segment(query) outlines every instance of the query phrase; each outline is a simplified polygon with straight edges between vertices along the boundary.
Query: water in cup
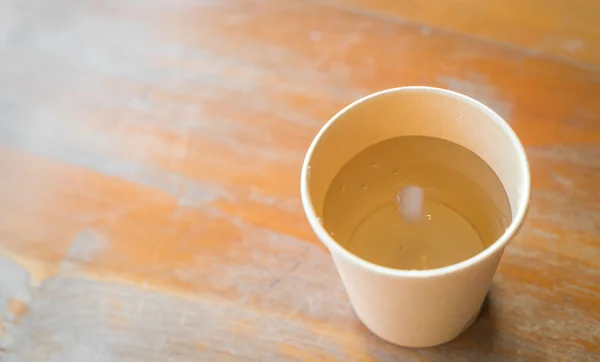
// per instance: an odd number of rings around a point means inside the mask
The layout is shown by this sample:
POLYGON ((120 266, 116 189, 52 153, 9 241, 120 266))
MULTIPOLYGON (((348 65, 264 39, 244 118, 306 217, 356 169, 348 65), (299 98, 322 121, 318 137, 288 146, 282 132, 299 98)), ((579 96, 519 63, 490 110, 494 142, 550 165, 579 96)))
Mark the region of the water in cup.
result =
POLYGON ((356 155, 345 164, 332 181, 326 195, 323 212, 323 225, 336 241, 352 253, 368 261, 387 267, 407 270, 440 268, 470 258, 485 249, 501 236, 511 221, 511 209, 504 187, 492 169, 478 156, 460 145, 437 138, 421 136, 403 136, 389 139, 371 146, 356 155))

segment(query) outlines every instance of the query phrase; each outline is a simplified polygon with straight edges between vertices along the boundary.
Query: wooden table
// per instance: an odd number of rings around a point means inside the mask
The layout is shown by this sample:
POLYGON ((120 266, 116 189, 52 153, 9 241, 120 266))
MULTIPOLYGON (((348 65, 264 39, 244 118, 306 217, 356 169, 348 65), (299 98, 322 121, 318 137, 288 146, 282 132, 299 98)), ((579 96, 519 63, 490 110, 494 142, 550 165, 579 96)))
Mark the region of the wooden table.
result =
POLYGON ((18 1, 0 1, 0 334, 1 361, 342 361, 600 361, 600 27, 600 3, 590 0, 567 6, 564 1, 505 1, 501 2, 443 1, 278 0, 18 1), (457 340, 432 349, 406 349, 383 342, 367 331, 354 315, 328 252, 310 231, 299 201, 299 172, 304 153, 316 132, 339 108, 362 96, 384 88, 416 84, 445 87, 476 97, 503 115, 523 140, 530 159, 533 182, 531 209, 521 234, 507 247, 481 318, 457 340))

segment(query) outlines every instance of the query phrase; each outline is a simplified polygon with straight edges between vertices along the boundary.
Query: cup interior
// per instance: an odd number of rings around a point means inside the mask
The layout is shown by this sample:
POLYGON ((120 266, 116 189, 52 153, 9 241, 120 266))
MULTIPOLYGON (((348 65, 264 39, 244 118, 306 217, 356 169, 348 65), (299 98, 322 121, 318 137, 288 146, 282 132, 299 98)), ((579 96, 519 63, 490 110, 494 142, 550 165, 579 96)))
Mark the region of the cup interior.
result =
POLYGON ((496 242, 505 243, 522 221, 529 201, 530 177, 526 156, 522 145, 509 125, 497 114, 482 104, 468 97, 451 91, 427 87, 405 87, 380 92, 364 98, 350 105, 336 115, 324 126, 311 145, 305 160, 302 177, 302 195, 305 208, 311 224, 321 239, 327 244, 334 242, 319 223, 323 211, 324 201, 330 184, 341 168, 354 156, 371 145, 391 138, 410 135, 435 137, 456 143, 472 151, 485 161, 494 171, 502 183, 509 199, 512 215, 512 222, 503 237, 496 242))

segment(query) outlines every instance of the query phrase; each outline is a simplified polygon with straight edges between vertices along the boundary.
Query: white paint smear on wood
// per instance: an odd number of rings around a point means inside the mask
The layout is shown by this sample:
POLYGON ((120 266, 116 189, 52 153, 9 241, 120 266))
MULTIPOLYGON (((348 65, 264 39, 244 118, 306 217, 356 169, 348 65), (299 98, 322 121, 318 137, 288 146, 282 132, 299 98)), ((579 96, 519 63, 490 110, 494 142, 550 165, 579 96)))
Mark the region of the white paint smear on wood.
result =
POLYGON ((104 252, 109 248, 110 244, 108 240, 103 235, 97 231, 92 229, 87 228, 78 232, 74 238, 73 242, 68 252, 67 259, 69 261, 83 263, 87 263, 92 262, 93 258, 104 252))
POLYGON ((513 110, 513 105, 512 101, 501 98, 500 91, 492 84, 487 79, 484 75, 470 72, 466 78, 466 79, 441 76, 437 78, 438 82, 449 89, 469 96, 483 103, 501 116, 505 121, 510 122, 513 110))
MULTIPOLYGON (((7 258, 0 256, 0 349, 8 349, 13 341, 13 335, 15 331, 15 327, 13 323, 15 317, 14 312, 11 308, 11 302, 16 301, 27 303, 31 300, 30 283, 30 278, 29 273, 18 264, 7 258)), ((0 350, 0 357, 2 357, 2 351, 0 350)))

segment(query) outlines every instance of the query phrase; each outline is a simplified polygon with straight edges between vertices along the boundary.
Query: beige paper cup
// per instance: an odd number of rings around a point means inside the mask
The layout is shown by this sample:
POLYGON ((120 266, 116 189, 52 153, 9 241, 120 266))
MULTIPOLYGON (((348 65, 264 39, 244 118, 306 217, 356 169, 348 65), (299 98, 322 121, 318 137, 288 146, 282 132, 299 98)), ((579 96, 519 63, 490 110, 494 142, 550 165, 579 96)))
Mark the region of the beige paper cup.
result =
POLYGON ((394 344, 413 347, 425 347, 444 343, 456 337, 474 321, 481 307, 505 247, 522 224, 528 204, 530 192, 530 176, 527 159, 522 145, 513 131, 501 117, 486 106, 471 98, 451 91, 428 87, 403 87, 379 92, 356 101, 335 115, 320 131, 310 146, 303 165, 301 179, 301 195, 304 208, 311 226, 319 238, 329 249, 357 316, 373 333, 394 344), (451 141, 471 150, 488 163, 498 176, 507 192, 512 211, 512 223, 498 240, 482 252, 462 262, 441 268, 428 270, 396 270, 371 263, 349 252, 332 238, 320 223, 325 196, 331 182, 343 165, 359 152, 380 141, 403 135, 431 136, 451 141))

